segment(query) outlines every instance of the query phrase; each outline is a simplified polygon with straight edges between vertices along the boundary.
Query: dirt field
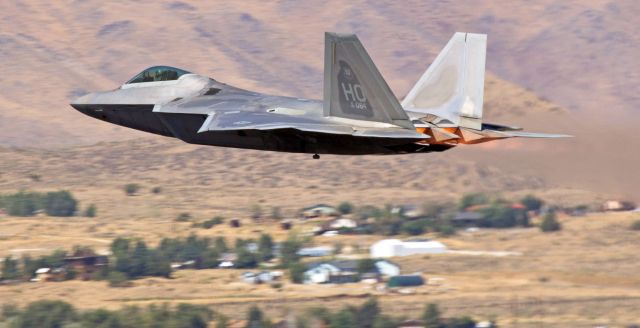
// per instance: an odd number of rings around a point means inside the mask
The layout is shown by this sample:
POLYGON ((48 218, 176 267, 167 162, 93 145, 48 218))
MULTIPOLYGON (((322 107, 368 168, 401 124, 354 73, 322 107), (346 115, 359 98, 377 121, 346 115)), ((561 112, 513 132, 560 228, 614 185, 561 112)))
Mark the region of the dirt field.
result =
MULTIPOLYGON (((464 232, 447 239, 440 239, 453 250, 508 251, 522 254, 502 257, 449 254, 394 258, 405 273, 421 272, 428 278, 443 278, 443 283, 413 289, 407 294, 384 292, 366 284, 354 284, 314 286, 285 284, 280 290, 266 285, 250 285, 239 281, 240 270, 191 270, 177 271, 172 279, 150 278, 135 281, 131 288, 109 288, 105 282, 72 281, 57 283, 26 283, 0 287, 0 303, 15 303, 22 304, 41 299, 63 299, 81 308, 117 308, 124 305, 166 302, 186 302, 211 305, 215 309, 239 320, 244 314, 243 309, 254 303, 261 305, 271 316, 280 317, 291 311, 321 305, 335 308, 346 303, 359 303, 369 295, 379 295, 385 312, 416 317, 428 301, 440 304, 446 315, 470 314, 479 319, 497 319, 504 327, 590 327, 600 324, 617 327, 640 322, 637 311, 640 306, 640 256, 637 252, 640 242, 638 233, 627 229, 631 222, 640 218, 639 213, 614 213, 561 218, 564 229, 558 233, 543 234, 537 228, 464 232)), ((191 229, 190 224, 149 219, 105 221, 82 218, 61 219, 41 218, 5 218, 0 220, 0 249, 2 255, 47 252, 60 247, 69 248, 74 244, 90 245, 104 250, 114 235, 125 235, 143 238, 152 243, 162 236, 188 234, 254 237, 261 231, 271 232, 279 239, 285 238, 285 233, 272 224, 247 226, 232 231, 226 225, 209 230, 191 229)), ((315 237, 316 245, 331 245, 337 242, 364 247, 383 237, 369 236, 315 237)))

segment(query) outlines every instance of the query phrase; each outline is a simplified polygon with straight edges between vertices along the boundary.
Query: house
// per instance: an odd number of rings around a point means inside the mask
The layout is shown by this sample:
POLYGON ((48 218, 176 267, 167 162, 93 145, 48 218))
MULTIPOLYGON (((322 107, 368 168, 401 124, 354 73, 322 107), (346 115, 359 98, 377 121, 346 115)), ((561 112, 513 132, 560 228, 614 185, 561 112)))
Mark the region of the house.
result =
POLYGON ((317 247, 312 247, 302 248, 296 253, 300 256, 305 257, 322 257, 331 255, 333 252, 333 248, 328 246, 319 246, 317 247))
POLYGON ((64 265, 67 270, 73 270, 81 280, 89 280, 93 278, 96 273, 103 268, 107 267, 109 261, 107 256, 103 255, 97 255, 93 254, 84 256, 80 253, 78 253, 77 256, 69 256, 64 258, 64 265))
POLYGON ((457 227, 475 227, 480 226, 485 219, 485 214, 478 212, 473 212, 465 211, 456 213, 454 217, 450 220, 452 224, 457 227))
POLYGON ((630 211, 635 209, 636 205, 633 203, 628 201, 614 200, 610 200, 603 203, 602 208, 603 211, 630 211))
POLYGON ((370 247, 370 253, 372 258, 382 258, 420 254, 439 254, 447 252, 447 247, 443 244, 441 242, 428 240, 426 241, 403 241, 396 239, 385 239, 387 240, 382 240, 375 243, 370 247))
POLYGON ((387 282, 387 287, 393 288, 396 287, 406 287, 419 286, 424 285, 424 278, 420 275, 399 275, 390 278, 387 282))
POLYGON ((235 267, 234 262, 230 261, 222 261, 218 266, 218 268, 229 269, 235 267))
POLYGON ((53 268, 55 269, 47 268, 40 268, 35 271, 35 277, 29 281, 36 282, 42 282, 59 281, 63 281, 65 277, 67 271, 63 268, 53 268))
POLYGON ((347 261, 316 262, 309 265, 307 270, 304 274, 304 282, 308 284, 313 283, 313 284, 328 283, 346 283, 359 281, 358 266, 358 261, 347 261))
POLYGON ((378 260, 374 263, 379 273, 384 276, 391 277, 396 276, 400 274, 400 266, 390 261, 386 260, 378 260))
POLYGON ((353 229, 358 227, 358 225, 356 221, 348 218, 339 218, 332 221, 328 226, 334 230, 341 229, 353 229))
POLYGON ((302 209, 302 216, 304 219, 308 219, 322 217, 337 217, 340 215, 339 211, 335 208, 331 206, 324 204, 320 204, 312 206, 302 209))
POLYGON ((410 219, 415 219, 419 218, 423 215, 422 211, 418 206, 412 205, 399 205, 401 206, 396 206, 391 209, 391 213, 400 215, 401 216, 410 219))
POLYGON ((344 283, 357 282, 361 280, 379 281, 381 276, 397 276, 400 272, 400 267, 396 264, 386 260, 375 260, 375 269, 369 272, 359 272, 359 261, 351 260, 339 260, 337 261, 318 262, 309 264, 304 274, 304 283, 309 284, 334 283, 344 283))

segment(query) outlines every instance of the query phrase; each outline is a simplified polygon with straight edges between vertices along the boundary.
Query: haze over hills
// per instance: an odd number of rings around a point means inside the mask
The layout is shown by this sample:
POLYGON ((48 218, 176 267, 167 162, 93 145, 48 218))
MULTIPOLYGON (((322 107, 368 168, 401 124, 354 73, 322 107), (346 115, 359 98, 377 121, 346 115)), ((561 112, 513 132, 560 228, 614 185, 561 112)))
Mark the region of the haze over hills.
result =
MULTIPOLYGON (((244 88, 269 93, 315 98, 322 97, 323 31, 356 32, 397 96, 404 95, 456 30, 489 33, 486 117, 488 121, 519 125, 533 131, 570 133, 578 137, 572 140, 523 141, 517 140, 472 147, 437 155, 433 162, 475 162, 527 175, 540 176, 552 184, 603 189, 625 196, 638 197, 632 172, 640 162, 640 155, 633 151, 640 143, 629 131, 639 122, 632 113, 640 103, 640 65, 638 61, 640 38, 635 31, 634 21, 640 12, 640 5, 633 1, 543 1, 529 2, 498 1, 483 5, 446 1, 406 1, 389 4, 354 1, 347 4, 337 1, 210 3, 191 1, 153 2, 112 2, 72 1, 62 4, 43 1, 3 2, 0 6, 0 138, 0 145, 30 147, 71 146, 140 138, 146 134, 102 123, 80 115, 68 106, 70 99, 87 92, 114 88, 149 65, 162 64, 177 66, 244 88)), ((422 163, 425 156, 401 159, 422 163)))

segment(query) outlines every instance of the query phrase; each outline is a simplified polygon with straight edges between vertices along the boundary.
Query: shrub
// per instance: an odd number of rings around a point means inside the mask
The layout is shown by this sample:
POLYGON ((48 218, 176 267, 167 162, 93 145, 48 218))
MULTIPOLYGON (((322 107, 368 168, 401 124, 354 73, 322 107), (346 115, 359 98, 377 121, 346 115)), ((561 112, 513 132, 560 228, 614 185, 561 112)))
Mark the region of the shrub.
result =
POLYGON ((640 220, 637 220, 633 222, 630 227, 631 230, 640 231, 640 220))
POLYGON ((281 289, 283 285, 281 282, 273 282, 275 283, 271 283, 270 286, 274 289, 281 289))
POLYGON ((151 188, 151 192, 154 194, 160 194, 162 192, 162 188, 158 186, 151 188))
POLYGON ((97 206, 96 208, 95 204, 90 204, 86 209, 84 213, 84 216, 87 217, 95 217, 97 214, 97 206))
POLYGON ((261 218, 263 214, 261 206, 257 204, 253 204, 255 205, 252 205, 250 210, 251 212, 251 218, 255 220, 259 219, 261 218))
POLYGON ((343 202, 338 205, 338 209, 340 213, 345 214, 351 214, 353 211, 353 206, 351 203, 347 202, 343 202))
POLYGON ((271 212, 271 218, 277 220, 278 220, 282 219, 282 215, 280 207, 272 207, 271 212))
POLYGON ((451 236, 455 234, 456 232, 455 228, 450 224, 449 223, 445 223, 438 226, 437 229, 436 229, 440 236, 445 237, 451 236))
POLYGON ((124 188, 126 195, 131 196, 136 195, 140 189, 140 185, 139 184, 131 183, 126 185, 125 186, 124 188))
POLYGON ((180 213, 176 218, 175 221, 178 222, 186 222, 191 221, 192 217, 189 213, 185 212, 184 213, 180 213))
POLYGON ((109 273, 108 278, 109 286, 112 287, 129 287, 131 283, 128 279, 127 275, 121 272, 117 271, 113 271, 109 273))
POLYGON ((224 222, 224 218, 220 216, 217 216, 213 218, 205 221, 200 224, 201 227, 205 229, 209 229, 216 225, 222 224, 224 222))
POLYGON ((561 224, 557 221, 555 212, 550 211, 552 212, 547 213, 544 218, 542 224, 541 222, 540 229, 544 232, 552 232, 561 230, 561 224))

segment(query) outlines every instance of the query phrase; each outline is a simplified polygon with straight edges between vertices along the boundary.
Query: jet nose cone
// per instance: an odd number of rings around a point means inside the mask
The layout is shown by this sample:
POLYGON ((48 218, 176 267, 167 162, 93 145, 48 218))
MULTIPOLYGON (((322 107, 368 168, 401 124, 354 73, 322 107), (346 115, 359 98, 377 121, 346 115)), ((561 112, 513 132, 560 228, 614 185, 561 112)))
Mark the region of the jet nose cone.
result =
POLYGON ((89 100, 92 96, 92 94, 90 93, 88 93, 73 100, 70 105, 75 108, 77 109, 77 107, 73 105, 85 105, 90 103, 89 100))

